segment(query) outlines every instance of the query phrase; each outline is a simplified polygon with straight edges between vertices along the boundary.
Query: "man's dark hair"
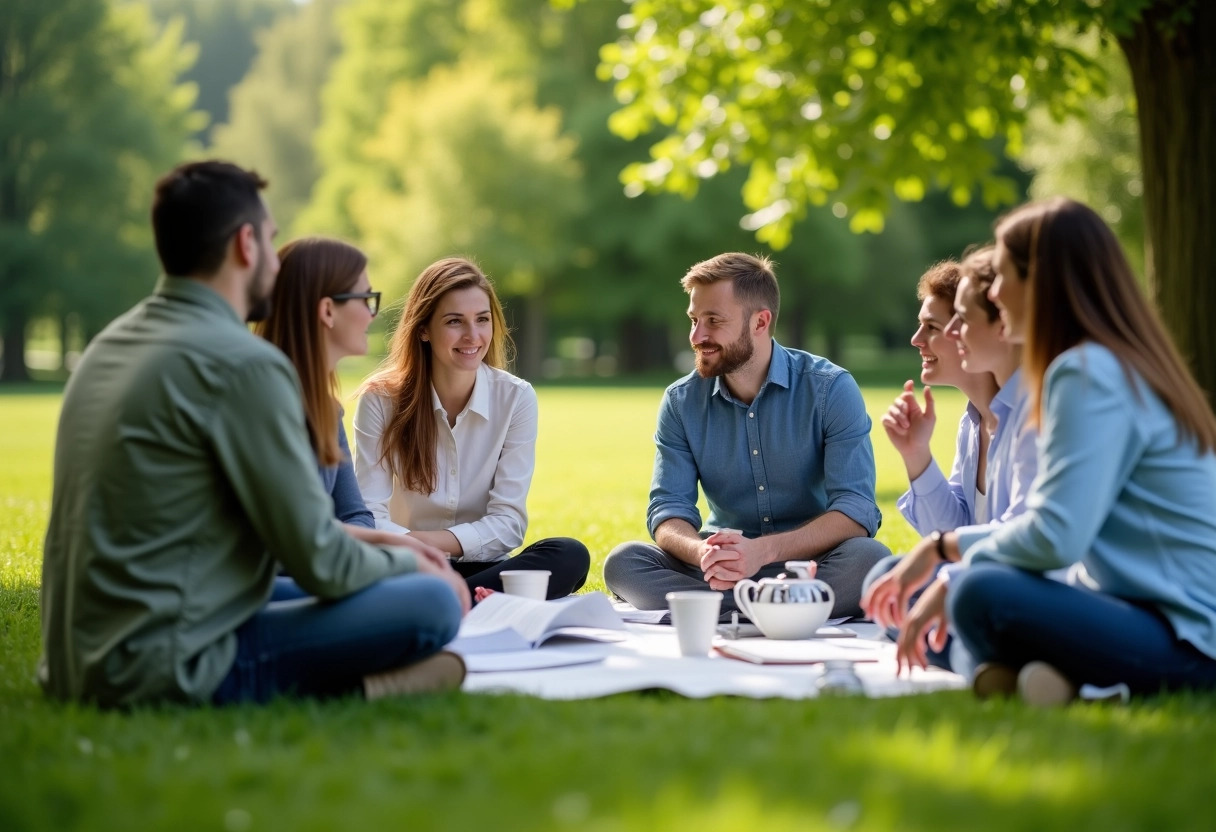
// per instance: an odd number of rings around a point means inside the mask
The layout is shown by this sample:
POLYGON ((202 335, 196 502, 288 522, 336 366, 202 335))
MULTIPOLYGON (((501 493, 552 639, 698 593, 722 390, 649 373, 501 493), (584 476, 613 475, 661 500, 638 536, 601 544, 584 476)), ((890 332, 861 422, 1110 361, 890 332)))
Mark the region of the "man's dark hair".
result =
POLYGON ((709 285, 724 280, 732 283, 735 296, 742 304, 749 315, 762 309, 768 309, 772 316, 770 327, 775 324, 780 304, 780 293, 771 260, 765 256, 756 256, 731 251, 693 265, 682 279, 681 284, 686 293, 690 293, 695 285, 709 285))
POLYGON ((226 162, 209 160, 179 165, 157 182, 151 212, 151 217, 157 252, 165 273, 171 276, 201 276, 213 274, 223 262, 229 239, 243 224, 252 223, 256 227, 267 215, 258 192, 269 184, 256 173, 226 162))

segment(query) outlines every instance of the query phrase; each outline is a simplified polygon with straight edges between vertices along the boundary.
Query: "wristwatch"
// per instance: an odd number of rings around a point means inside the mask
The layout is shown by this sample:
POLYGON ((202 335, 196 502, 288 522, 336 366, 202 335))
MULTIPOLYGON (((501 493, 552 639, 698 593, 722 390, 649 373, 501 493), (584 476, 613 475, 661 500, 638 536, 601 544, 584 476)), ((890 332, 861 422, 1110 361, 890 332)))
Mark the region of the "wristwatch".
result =
POLYGON ((934 542, 938 556, 942 562, 949 562, 946 551, 946 546, 944 538, 944 532, 940 530, 935 530, 930 534, 929 538, 934 542))

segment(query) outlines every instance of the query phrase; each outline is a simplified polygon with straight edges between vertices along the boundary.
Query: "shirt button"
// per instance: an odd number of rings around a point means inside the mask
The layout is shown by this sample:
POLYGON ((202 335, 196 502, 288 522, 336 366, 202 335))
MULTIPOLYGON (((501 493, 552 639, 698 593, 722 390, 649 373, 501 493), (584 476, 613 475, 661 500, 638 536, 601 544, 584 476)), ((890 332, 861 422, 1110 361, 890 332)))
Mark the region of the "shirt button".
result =
POLYGON ((456 469, 452 469, 451 468, 450 473, 454 477, 457 473, 456 469))
POLYGON ((749 412, 749 418, 754 418, 755 416, 754 412, 749 412))
POLYGON ((758 451, 757 449, 753 449, 752 452, 753 455, 758 455, 758 451))
POLYGON ((758 490, 762 492, 765 490, 765 486, 761 485, 760 485, 758 489, 758 490))
POLYGON ((767 517, 763 517, 763 522, 767 523, 770 522, 770 518, 766 516, 767 517))

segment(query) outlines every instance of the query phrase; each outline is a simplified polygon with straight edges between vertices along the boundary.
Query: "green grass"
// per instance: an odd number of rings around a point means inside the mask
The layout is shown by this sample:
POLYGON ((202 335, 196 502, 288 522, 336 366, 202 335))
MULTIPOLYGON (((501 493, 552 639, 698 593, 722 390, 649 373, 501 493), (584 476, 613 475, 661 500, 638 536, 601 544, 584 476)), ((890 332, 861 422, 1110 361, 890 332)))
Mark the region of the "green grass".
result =
MULTIPOLYGON (((0 824, 0 830, 207 829, 694 830, 698 832, 805 829, 1209 829, 1216 811, 1211 778, 1216 760, 1216 698, 1177 696, 1126 707, 1080 706, 1040 713, 1014 703, 979 703, 963 692, 882 701, 839 699, 799 702, 724 699, 693 701, 662 693, 633 694, 583 702, 551 703, 520 697, 450 695, 391 702, 279 703, 267 709, 144 709, 122 715, 44 702, 32 678, 39 646, 38 593, 41 542, 49 503, 51 446, 59 398, 52 392, 0 396, 0 824)), ((613 544, 645 535, 643 518, 652 457, 651 433, 660 390, 543 388, 541 394, 542 434, 530 507, 532 538, 568 533, 585 539, 594 554, 593 585, 601 588, 597 565, 613 544)), ((879 537, 898 550, 916 538, 893 507, 903 487, 903 467, 878 433, 879 497, 886 518, 879 537)), ((938 457, 948 461, 961 399, 942 394, 938 457)), ((896 390, 867 389, 870 414, 876 419, 896 390)))

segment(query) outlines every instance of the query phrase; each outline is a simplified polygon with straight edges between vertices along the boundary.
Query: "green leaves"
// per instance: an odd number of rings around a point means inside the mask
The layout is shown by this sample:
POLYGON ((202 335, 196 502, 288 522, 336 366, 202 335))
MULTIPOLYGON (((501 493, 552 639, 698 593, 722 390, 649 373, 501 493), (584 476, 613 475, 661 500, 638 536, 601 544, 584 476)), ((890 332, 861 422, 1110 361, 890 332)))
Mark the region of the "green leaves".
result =
MULTIPOLYGON (((891 197, 911 202, 923 199, 929 184, 947 187, 954 203, 965 206, 977 195, 990 207, 1014 200, 1013 184, 996 173, 1000 143, 1018 148, 1032 93, 1060 118, 1079 112, 1089 94, 1103 87, 1104 71, 1091 58, 1057 39, 1062 29, 1101 23, 1110 5, 1009 3, 992 0, 922 0, 918 2, 773 0, 762 5, 744 0, 722 0, 710 8, 674 0, 637 0, 621 21, 622 37, 602 49, 599 77, 613 79, 620 108, 609 123, 614 132, 631 139, 656 129, 666 133, 651 146, 652 163, 627 167, 623 179, 637 187, 688 193, 699 179, 738 161, 750 167, 742 200, 752 212, 745 221, 763 241, 782 244, 806 205, 830 201, 842 206, 854 231, 880 231, 891 197)), ((1121 15, 1137 3, 1114 4, 1121 15)))

